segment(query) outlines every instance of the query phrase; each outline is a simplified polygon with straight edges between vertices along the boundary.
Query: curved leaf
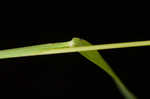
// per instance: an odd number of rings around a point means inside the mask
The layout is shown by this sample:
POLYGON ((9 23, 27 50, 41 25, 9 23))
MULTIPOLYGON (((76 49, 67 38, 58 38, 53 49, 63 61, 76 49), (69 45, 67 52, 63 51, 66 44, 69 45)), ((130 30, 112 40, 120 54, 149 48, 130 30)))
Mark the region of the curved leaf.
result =
MULTIPOLYGON (((100 54, 99 52, 95 50, 96 51, 87 51, 81 52, 83 51, 79 52, 79 53, 90 61, 92 62, 104 70, 107 74, 111 76, 114 81, 122 94, 125 98, 126 99, 137 99, 125 86, 119 78, 108 64, 100 54)), ((85 40, 81 40, 78 38, 73 38, 74 46, 85 46, 92 45, 92 44, 85 40)))

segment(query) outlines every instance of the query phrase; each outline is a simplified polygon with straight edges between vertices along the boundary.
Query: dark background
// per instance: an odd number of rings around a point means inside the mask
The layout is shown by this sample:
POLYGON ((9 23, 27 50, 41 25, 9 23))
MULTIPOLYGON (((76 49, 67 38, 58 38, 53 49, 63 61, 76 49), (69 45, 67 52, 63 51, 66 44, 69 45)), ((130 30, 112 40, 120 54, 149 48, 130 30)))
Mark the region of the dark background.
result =
MULTIPOLYGON (((83 57, 77 53, 66 53, 68 54, 47 55, 27 57, 7 59, 0 59, 0 91, 1 91, 0 95, 15 97, 45 97, 60 96, 63 98, 70 97, 68 98, 77 97, 85 97, 83 98, 92 97, 97 97, 103 99, 107 99, 112 98, 117 99, 121 99, 123 98, 120 94, 114 83, 110 77, 102 70, 92 63, 87 60, 83 57)), ((94 44, 101 44, 121 42, 136 41, 149 40, 149 32, 112 32, 94 31, 90 32, 86 31, 58 32, 44 32, 26 31, 28 32, 22 31, 5 31, 0 37, 0 45, 1 45, 0 49, 5 49, 41 44, 67 41, 72 39, 72 37, 78 37, 83 38, 94 44)), ((149 51, 150 47, 134 47, 136 48, 131 48, 115 49, 100 51, 102 55, 107 61, 118 75, 127 87, 140 98, 147 97, 149 88, 148 86, 149 74, 149 65, 150 67, 149 58, 149 51)))

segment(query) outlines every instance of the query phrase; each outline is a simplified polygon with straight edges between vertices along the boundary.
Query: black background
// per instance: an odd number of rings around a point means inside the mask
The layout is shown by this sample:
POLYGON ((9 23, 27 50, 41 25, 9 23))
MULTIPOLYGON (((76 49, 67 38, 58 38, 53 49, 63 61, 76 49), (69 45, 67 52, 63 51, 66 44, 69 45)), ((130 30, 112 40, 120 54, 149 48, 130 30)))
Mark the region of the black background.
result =
MULTIPOLYGON (((83 57, 77 53, 66 53, 68 54, 47 55, 27 57, 7 59, 0 59, 0 88, 1 92, 0 95, 15 97, 44 97, 61 96, 62 98, 67 97, 71 98, 74 97, 85 97, 83 98, 92 97, 98 97, 102 99, 107 99, 112 98, 117 99, 121 99, 123 98, 120 94, 114 83, 110 77, 102 70, 92 63, 87 60, 83 57)), ((0 32, 5 35, 0 35, 0 45, 1 45, 0 49, 5 49, 41 44, 67 41, 72 39, 72 37, 78 37, 83 38, 94 44, 101 44, 121 42, 136 41, 149 40, 149 32, 121 32, 123 31, 118 32, 110 31, 112 32, 94 31, 91 32, 87 31, 82 31, 60 32, 44 32, 26 31, 28 32, 23 31, 19 31, 9 30, 10 31, 0 32)), ((115 71, 128 88, 140 98, 147 97, 149 88, 148 86, 149 74, 149 65, 150 67, 149 58, 149 51, 150 47, 138 47, 134 48, 115 49, 100 51, 102 55, 107 61, 115 71)))

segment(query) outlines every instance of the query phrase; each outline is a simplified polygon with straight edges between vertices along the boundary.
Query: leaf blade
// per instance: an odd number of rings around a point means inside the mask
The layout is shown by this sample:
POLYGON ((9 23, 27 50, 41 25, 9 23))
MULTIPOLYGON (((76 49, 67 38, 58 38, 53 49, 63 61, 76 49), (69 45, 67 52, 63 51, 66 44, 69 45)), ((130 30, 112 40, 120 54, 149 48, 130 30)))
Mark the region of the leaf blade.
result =
MULTIPOLYGON (((122 82, 119 78, 115 73, 111 67, 109 65, 100 54, 98 51, 94 50, 95 51, 88 51, 84 52, 86 51, 82 52, 83 51, 79 52, 79 53, 90 61, 97 65, 98 66, 105 71, 108 75, 112 77, 112 78, 120 91, 125 98, 126 99, 137 99, 136 96, 133 95, 122 82)), ((81 40, 78 38, 74 38, 73 40, 75 43, 74 47, 75 46, 85 46, 92 45, 92 44, 85 40, 81 40)))

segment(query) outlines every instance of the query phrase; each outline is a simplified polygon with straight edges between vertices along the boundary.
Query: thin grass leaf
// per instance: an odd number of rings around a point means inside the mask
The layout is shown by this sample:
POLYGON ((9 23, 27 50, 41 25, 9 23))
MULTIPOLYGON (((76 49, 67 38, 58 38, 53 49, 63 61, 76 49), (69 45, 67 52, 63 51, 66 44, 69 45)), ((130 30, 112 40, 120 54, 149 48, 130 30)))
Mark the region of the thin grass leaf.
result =
MULTIPOLYGON (((125 98, 126 99, 137 99, 125 86, 119 78, 108 64, 100 54, 99 52, 95 50, 96 51, 91 51, 81 52, 83 51, 79 52, 79 53, 92 62, 104 70, 107 74, 111 76, 114 81, 122 94, 125 98)), ((74 45, 72 46, 84 46, 93 45, 88 42, 84 40, 80 40, 79 38, 75 38, 73 39, 74 45)))

